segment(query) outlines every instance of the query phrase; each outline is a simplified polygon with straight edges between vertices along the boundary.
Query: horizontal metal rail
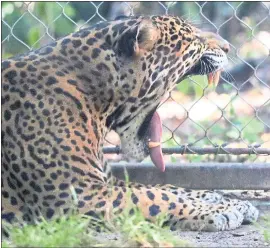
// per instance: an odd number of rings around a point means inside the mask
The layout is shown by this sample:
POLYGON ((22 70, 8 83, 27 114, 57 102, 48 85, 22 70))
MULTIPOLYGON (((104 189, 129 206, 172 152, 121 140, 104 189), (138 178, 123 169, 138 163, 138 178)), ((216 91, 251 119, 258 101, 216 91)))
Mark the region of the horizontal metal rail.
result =
MULTIPOLYGON (((199 147, 183 146, 182 147, 168 148, 162 148, 162 152, 165 154, 201 154, 199 155, 208 154, 221 154, 240 155, 244 154, 249 155, 253 154, 260 155, 270 155, 270 149, 268 148, 257 148, 253 147, 245 148, 226 148, 222 146, 216 147, 203 148, 199 147)), ((120 154, 121 150, 119 146, 114 146, 116 147, 104 147, 102 151, 106 154, 120 154)))

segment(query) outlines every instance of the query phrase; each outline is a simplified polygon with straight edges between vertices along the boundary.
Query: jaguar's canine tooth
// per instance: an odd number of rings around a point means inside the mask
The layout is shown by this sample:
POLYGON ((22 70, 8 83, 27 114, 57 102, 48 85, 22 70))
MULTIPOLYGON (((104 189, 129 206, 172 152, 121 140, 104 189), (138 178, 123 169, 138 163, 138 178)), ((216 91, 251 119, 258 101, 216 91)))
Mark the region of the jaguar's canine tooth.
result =
POLYGON ((212 85, 213 81, 213 73, 212 72, 207 75, 208 81, 208 85, 212 85))
POLYGON ((221 70, 218 70, 218 71, 214 73, 214 77, 213 82, 216 87, 218 83, 220 78, 221 72, 221 70))
POLYGON ((158 142, 149 141, 148 144, 148 146, 150 149, 156 147, 160 146, 161 144, 162 143, 158 142))
POLYGON ((218 83, 220 78, 221 72, 221 70, 217 70, 219 71, 212 72, 207 75, 208 79, 208 84, 210 85, 214 84, 214 86, 217 86, 218 83))

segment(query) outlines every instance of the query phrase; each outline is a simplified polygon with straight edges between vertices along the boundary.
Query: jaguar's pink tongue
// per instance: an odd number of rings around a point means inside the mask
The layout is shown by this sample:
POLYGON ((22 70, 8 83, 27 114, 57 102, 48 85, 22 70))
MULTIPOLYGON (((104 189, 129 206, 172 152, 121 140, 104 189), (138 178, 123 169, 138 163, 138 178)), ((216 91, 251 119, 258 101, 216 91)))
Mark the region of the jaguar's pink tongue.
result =
POLYGON ((162 127, 162 125, 160 117, 157 112, 155 112, 151 120, 150 125, 150 129, 149 134, 150 132, 150 138, 149 145, 150 155, 151 159, 155 166, 163 172, 165 171, 165 167, 164 160, 161 148, 162 127))

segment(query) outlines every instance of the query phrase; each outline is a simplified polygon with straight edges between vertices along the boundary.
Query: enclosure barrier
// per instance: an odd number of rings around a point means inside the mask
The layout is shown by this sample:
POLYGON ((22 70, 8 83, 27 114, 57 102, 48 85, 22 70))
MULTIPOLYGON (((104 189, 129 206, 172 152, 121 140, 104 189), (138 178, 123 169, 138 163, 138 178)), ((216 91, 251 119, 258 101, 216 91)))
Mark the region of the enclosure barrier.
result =
MULTIPOLYGON (((212 148, 205 148, 186 146, 181 146, 183 147, 167 148, 162 148, 162 153, 167 154, 199 154, 203 155, 208 154, 227 154, 238 155, 245 154, 249 155, 253 154, 262 155, 270 155, 270 149, 266 148, 257 148, 253 147, 245 148, 226 148, 223 146, 216 147, 212 148)), ((103 152, 106 154, 115 154, 113 153, 120 154, 121 150, 119 146, 115 146, 117 147, 107 147, 103 148, 103 152)))

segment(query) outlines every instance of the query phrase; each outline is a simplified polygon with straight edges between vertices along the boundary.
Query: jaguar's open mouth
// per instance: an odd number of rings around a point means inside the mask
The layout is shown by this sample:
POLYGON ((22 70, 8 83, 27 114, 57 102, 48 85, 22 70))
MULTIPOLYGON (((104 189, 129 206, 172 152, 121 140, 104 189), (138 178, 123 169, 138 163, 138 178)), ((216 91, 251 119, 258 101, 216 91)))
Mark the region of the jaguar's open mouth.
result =
MULTIPOLYGON (((221 65, 225 63, 223 61, 223 63, 215 61, 212 56, 205 55, 200 58, 200 59, 184 76, 183 78, 186 78, 187 76, 198 75, 207 75, 208 80, 208 84, 210 85, 214 84, 216 86, 218 84, 222 70, 222 66, 221 65)), ((216 57, 219 58, 221 57, 216 57)))
MULTIPOLYGON (((150 122, 149 131, 149 138, 148 142, 149 154, 153 163, 157 168, 163 172, 165 171, 165 165, 163 156, 162 151, 161 143, 162 133, 162 123, 160 118, 157 112, 154 113, 150 122)), ((190 75, 207 75, 208 81, 209 86, 213 84, 216 86, 219 81, 222 69, 220 69, 220 66, 215 66, 213 62, 210 62, 211 58, 206 56, 201 58, 197 64, 195 64, 187 74, 185 74, 184 78, 190 75)))

